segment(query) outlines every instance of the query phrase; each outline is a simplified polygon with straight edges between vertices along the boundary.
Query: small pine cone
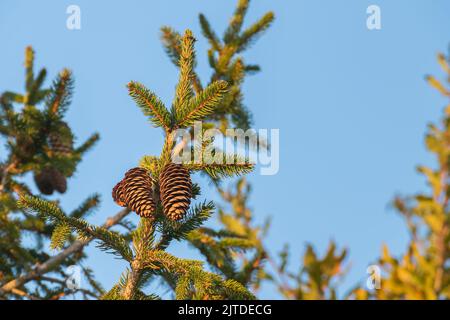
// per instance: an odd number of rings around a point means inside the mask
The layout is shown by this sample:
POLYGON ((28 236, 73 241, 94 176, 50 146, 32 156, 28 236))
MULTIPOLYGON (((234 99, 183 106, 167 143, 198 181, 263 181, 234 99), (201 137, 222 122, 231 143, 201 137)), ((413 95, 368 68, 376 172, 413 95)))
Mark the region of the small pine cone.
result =
POLYGON ((61 193, 65 193, 67 189, 67 181, 65 176, 58 170, 54 168, 50 167, 46 167, 40 173, 35 173, 34 178, 36 184, 41 193, 47 195, 51 195, 55 190, 61 193))
POLYGON ((48 139, 50 147, 54 152, 59 154, 68 155, 73 152, 73 137, 69 126, 65 122, 61 122, 57 131, 52 132, 48 135, 48 139))
POLYGON ((180 164, 170 163, 164 167, 160 175, 160 195, 165 215, 170 219, 175 220, 179 220, 184 217, 190 205, 192 194, 192 184, 189 171, 180 164))
POLYGON ((151 217, 156 207, 153 197, 153 180, 145 169, 137 167, 129 170, 125 175, 124 179, 118 185, 115 191, 113 189, 113 199, 115 195, 119 204, 121 201, 131 210, 135 212, 142 217, 151 217))
POLYGON ((53 194, 54 190, 52 175, 52 168, 44 168, 41 172, 37 173, 35 171, 34 178, 35 182, 39 190, 42 194, 49 195, 53 194))
POLYGON ((115 185, 112 191, 112 195, 113 199, 118 205, 122 207, 126 207, 125 199, 124 194, 123 184, 123 180, 120 181, 120 182, 115 185))
POLYGON ((56 191, 57 191, 62 194, 66 192, 67 190, 67 180, 65 176, 59 171, 55 169, 55 171, 53 175, 53 185, 56 191))

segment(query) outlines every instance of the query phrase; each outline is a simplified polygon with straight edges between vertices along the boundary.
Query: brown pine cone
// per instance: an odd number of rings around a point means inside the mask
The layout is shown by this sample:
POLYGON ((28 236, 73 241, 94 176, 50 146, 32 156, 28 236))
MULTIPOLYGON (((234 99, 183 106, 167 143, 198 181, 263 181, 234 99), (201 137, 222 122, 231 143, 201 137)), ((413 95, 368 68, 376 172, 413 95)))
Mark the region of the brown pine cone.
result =
POLYGON ((120 182, 116 184, 112 191, 112 195, 113 199, 118 205, 122 207, 126 207, 126 205, 123 190, 123 180, 120 181, 120 182))
POLYGON ((143 217, 151 217, 156 207, 153 197, 153 180, 145 169, 137 167, 129 170, 125 175, 124 179, 114 187, 112 193, 114 201, 121 206, 126 206, 131 210, 143 217))
POLYGON ((70 127, 66 124, 68 123, 62 121, 59 125, 57 131, 52 132, 48 135, 48 139, 50 147, 54 152, 59 154, 68 155, 73 152, 73 138, 70 127))
POLYGON ((66 178, 60 171, 56 170, 55 171, 53 175, 53 185, 56 191, 57 191, 62 194, 66 192, 67 190, 67 180, 66 178))
POLYGON ((53 194, 54 190, 54 188, 52 180, 52 176, 50 168, 44 168, 41 172, 37 173, 35 171, 34 175, 34 179, 37 186, 39 190, 42 194, 49 195, 53 194))
POLYGON ((165 215, 170 219, 175 220, 179 220, 184 217, 190 205, 192 194, 192 182, 190 176, 189 171, 180 164, 170 163, 164 167, 159 177, 160 185, 160 195, 165 215))
POLYGON ((40 172, 34 174, 34 179, 37 186, 41 193, 47 195, 51 195, 55 190, 61 193, 65 193, 67 189, 67 183, 66 178, 60 171, 55 168, 51 167, 46 167, 40 172))

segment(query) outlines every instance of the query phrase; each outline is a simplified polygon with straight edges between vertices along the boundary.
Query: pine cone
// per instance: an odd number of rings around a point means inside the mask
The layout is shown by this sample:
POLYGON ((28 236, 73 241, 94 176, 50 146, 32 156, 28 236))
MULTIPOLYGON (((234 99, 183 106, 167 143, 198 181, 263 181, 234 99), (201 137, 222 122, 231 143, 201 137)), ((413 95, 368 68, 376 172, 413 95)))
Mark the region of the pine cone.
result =
POLYGON ((66 179, 59 170, 51 167, 46 167, 40 173, 35 173, 34 178, 36 184, 41 193, 47 195, 51 195, 55 190, 61 193, 66 192, 67 188, 67 183, 66 179))
POLYGON ((48 139, 50 147, 54 152, 59 154, 68 155, 73 152, 73 138, 70 127, 65 122, 61 122, 58 127, 57 131, 52 132, 48 135, 48 139))
POLYGON ((175 220, 179 220, 184 217, 190 205, 192 194, 192 183, 190 177, 189 171, 180 164, 170 163, 164 167, 160 175, 160 195, 165 215, 170 219, 175 220))
POLYGON ((62 194, 66 192, 67 190, 67 180, 65 176, 59 171, 55 169, 55 171, 53 175, 53 185, 56 191, 57 191, 62 194))
POLYGON ((52 174, 50 168, 46 168, 41 171, 42 172, 36 173, 35 171, 34 178, 35 182, 38 188, 42 194, 49 195, 53 194, 54 190, 52 179, 52 174))
POLYGON ((124 179, 117 184, 113 189, 112 193, 114 201, 121 206, 126 206, 131 210, 135 212, 142 217, 150 217, 155 210, 155 203, 153 199, 153 180, 145 169, 137 167, 129 170, 125 175, 124 179))
POLYGON ((113 199, 118 205, 122 207, 126 207, 123 188, 123 180, 120 181, 120 182, 116 184, 112 191, 112 195, 113 199))

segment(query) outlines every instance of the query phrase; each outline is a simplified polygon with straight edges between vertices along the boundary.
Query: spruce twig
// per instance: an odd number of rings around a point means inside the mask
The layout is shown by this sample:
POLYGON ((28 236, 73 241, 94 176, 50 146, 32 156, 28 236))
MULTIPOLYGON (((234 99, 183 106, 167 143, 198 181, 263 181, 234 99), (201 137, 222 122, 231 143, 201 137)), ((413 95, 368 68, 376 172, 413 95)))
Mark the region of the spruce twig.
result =
MULTIPOLYGON (((76 241, 57 255, 52 257, 45 262, 35 266, 31 271, 13 280, 12 280, 0 287, 0 296, 6 293, 11 291, 16 288, 21 287, 28 282, 37 278, 51 271, 55 265, 59 265, 63 261, 72 255, 79 252, 93 240, 93 238, 87 238, 85 239, 76 241)), ((129 214, 129 209, 123 209, 113 216, 107 219, 102 226, 104 228, 109 229, 121 221, 125 217, 129 214)))

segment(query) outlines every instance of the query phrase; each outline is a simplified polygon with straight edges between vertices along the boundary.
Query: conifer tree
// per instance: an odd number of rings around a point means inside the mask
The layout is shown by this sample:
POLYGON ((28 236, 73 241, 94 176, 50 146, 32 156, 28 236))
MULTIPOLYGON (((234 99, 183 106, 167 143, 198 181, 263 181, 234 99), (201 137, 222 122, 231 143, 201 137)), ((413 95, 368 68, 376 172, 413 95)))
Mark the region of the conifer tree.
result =
POLYGON ((162 129, 165 136, 160 156, 144 156, 136 169, 129 170, 113 190, 113 198, 120 205, 132 210, 141 215, 138 227, 128 233, 121 233, 90 224, 81 217, 66 214, 56 203, 29 194, 21 193, 19 205, 26 212, 36 212, 40 218, 55 226, 52 236, 56 247, 62 248, 75 232, 81 241, 96 239, 100 248, 110 252, 129 262, 129 266, 115 286, 101 297, 105 299, 158 299, 156 294, 144 292, 145 285, 158 277, 170 288, 177 299, 251 299, 255 297, 248 289, 263 257, 258 250, 257 242, 253 230, 237 230, 239 220, 231 221, 231 215, 221 214, 224 225, 228 219, 228 228, 216 230, 202 226, 215 210, 214 204, 205 200, 190 204, 200 196, 200 187, 189 177, 195 172, 202 172, 211 179, 219 189, 221 179, 251 172, 253 166, 248 160, 236 155, 228 155, 216 147, 212 147, 213 138, 188 145, 191 155, 199 155, 202 162, 172 163, 179 144, 175 137, 176 129, 191 128, 196 121, 205 120, 204 129, 217 127, 223 130, 231 123, 246 128, 250 126, 250 117, 242 102, 241 85, 245 74, 259 70, 256 66, 245 66, 241 57, 236 57, 274 20, 271 12, 249 28, 241 32, 242 21, 248 6, 248 1, 240 1, 230 26, 225 33, 222 43, 214 37, 205 17, 201 15, 200 20, 204 33, 211 42, 210 61, 215 72, 209 84, 204 87, 195 71, 194 37, 188 29, 183 36, 169 28, 163 28, 163 39, 167 51, 179 69, 179 80, 171 107, 167 108, 157 96, 140 83, 133 81, 128 84, 129 94, 154 126, 162 129), (212 269, 205 268, 204 262, 179 258, 167 253, 166 248, 174 241, 188 241, 204 255, 206 261, 212 269), (248 260, 243 254, 249 249, 256 249, 255 255, 248 260), (209 163, 207 156, 227 160, 219 163, 209 163), (173 181, 181 182, 182 188, 174 185, 173 181), (242 263, 236 264, 240 257, 242 263))
MULTIPOLYGON (((208 171, 208 174, 225 204, 231 209, 228 213, 224 208, 219 208, 219 219, 222 229, 217 232, 207 228, 201 228, 192 233, 188 239, 192 246, 198 249, 212 268, 227 278, 235 280, 246 286, 252 286, 254 290, 258 289, 262 280, 266 278, 264 267, 266 253, 262 242, 269 225, 259 226, 252 225, 253 213, 247 207, 247 200, 249 195, 250 187, 244 179, 239 179, 231 190, 225 190, 217 176, 208 171), (220 239, 228 234, 240 236, 243 248, 247 250, 236 253, 230 251, 225 244, 230 239, 220 239)), ((208 56, 209 64, 212 69, 210 84, 219 79, 228 82, 228 90, 221 102, 216 108, 214 113, 204 119, 203 128, 218 128, 226 137, 228 128, 237 128, 246 130, 252 127, 252 117, 250 112, 243 102, 242 84, 247 75, 252 75, 260 71, 260 67, 255 64, 246 64, 242 55, 270 26, 274 20, 274 14, 270 12, 266 13, 258 20, 243 30, 244 19, 248 10, 250 0, 240 0, 221 39, 212 28, 206 16, 202 14, 198 16, 203 35, 209 42, 208 56)), ((166 51, 171 60, 179 68, 178 60, 182 52, 180 44, 181 34, 170 27, 164 25, 161 29, 161 38, 166 51)), ((199 92, 202 88, 202 84, 198 75, 193 71, 192 75, 194 91, 199 92)), ((194 59, 193 66, 197 65, 194 59)))
MULTIPOLYGON (((246 75, 251 75, 261 71, 258 65, 245 63, 241 54, 247 49, 268 29, 274 20, 274 12, 269 12, 248 27, 242 30, 245 17, 249 7, 249 0, 239 0, 236 9, 221 39, 213 29, 206 16, 202 14, 198 16, 203 35, 209 41, 208 58, 209 64, 213 72, 210 83, 219 80, 228 82, 228 91, 221 103, 204 121, 214 122, 218 129, 222 130, 223 134, 227 134, 225 129, 234 127, 246 130, 252 126, 252 118, 249 109, 245 107, 243 101, 242 84, 246 75)), ((179 66, 179 58, 181 54, 180 40, 181 35, 170 27, 166 26, 161 28, 161 37, 167 53, 175 65, 179 66)), ((194 91, 198 92, 202 90, 202 84, 195 70, 192 74, 194 91)), ((193 66, 196 64, 194 59, 193 66)))
MULTIPOLYGON (((247 75, 259 72, 261 67, 246 62, 242 54, 272 25, 274 14, 269 12, 248 27, 243 27, 250 0, 239 0, 229 24, 221 37, 213 29, 205 15, 199 14, 200 29, 209 44, 208 59, 213 74, 205 83, 196 71, 195 38, 191 31, 179 32, 167 26, 161 28, 161 40, 170 59, 179 71, 179 80, 170 106, 140 82, 130 81, 127 87, 130 96, 152 125, 162 130, 161 153, 157 155, 144 155, 112 189, 112 198, 122 208, 101 226, 91 225, 86 219, 100 205, 98 194, 91 195, 76 208, 66 211, 60 204, 60 197, 70 191, 70 179, 85 154, 100 139, 96 133, 76 148, 74 132, 64 118, 72 98, 74 83, 71 71, 63 69, 50 86, 45 86, 47 73, 44 68, 35 74, 33 48, 27 47, 25 54, 25 93, 6 91, 0 95, 0 137, 4 143, 0 160, 0 299, 60 299, 75 292, 84 298, 154 300, 162 297, 148 290, 148 284, 158 281, 163 283, 173 299, 254 299, 262 284, 268 282, 277 288, 283 298, 304 300, 317 299, 339 299, 338 287, 347 270, 347 249, 340 249, 331 241, 323 256, 319 255, 312 245, 308 244, 297 272, 291 272, 291 255, 288 245, 275 257, 267 248, 266 239, 271 223, 256 225, 254 221, 255 212, 249 206, 251 186, 243 176, 252 171, 254 165, 244 157, 229 154, 214 145, 214 137, 195 141, 194 125, 201 120, 203 133, 212 128, 218 129, 224 137, 230 128, 250 129, 253 123, 251 113, 244 103, 242 85, 247 75), (86 255, 82 250, 93 240, 100 249, 128 262, 128 267, 114 286, 105 291, 85 264, 86 255), (80 266, 90 287, 69 289, 66 282, 68 268, 73 265, 80 266), (202 256, 201 260, 181 258, 167 252, 173 242, 186 242, 202 256), (213 203, 202 196, 198 180, 207 178, 221 198, 221 202, 213 203), (136 227, 124 218, 133 211, 141 217, 136 227), (178 163, 174 159, 187 151, 189 158, 202 160, 178 163), (206 224, 215 213, 220 227, 213 228, 206 224), (191 139, 175 135, 179 129, 186 129, 191 139), (211 158, 226 160, 221 162, 210 162, 211 158)), ((394 257, 385 245, 376 264, 382 268, 380 289, 371 291, 359 284, 347 297, 353 299, 450 299, 450 240, 448 202, 449 191, 448 187, 450 106, 446 106, 440 125, 430 124, 425 140, 427 148, 438 159, 435 167, 417 167, 430 186, 430 192, 407 197, 396 197, 392 204, 405 219, 410 236, 406 252, 399 257, 394 257)), ((450 98, 450 88, 434 77, 429 75, 426 80, 445 97, 450 98)), ((450 83, 450 58, 440 54, 438 60, 450 83)))
MULTIPOLYGON (((270 255, 263 242, 270 225, 268 221, 262 226, 254 226, 253 213, 247 203, 251 187, 242 177, 227 190, 220 183, 224 178, 247 173, 254 167, 244 159, 236 156, 229 157, 215 147, 213 153, 229 160, 227 165, 183 163, 184 171, 170 163, 172 159, 189 141, 175 141, 173 134, 179 128, 191 128, 195 121, 202 120, 204 129, 217 128, 225 135, 230 126, 247 130, 252 124, 251 114, 243 102, 242 84, 246 76, 260 71, 259 65, 245 64, 242 54, 273 23, 274 15, 270 12, 246 29, 242 28, 249 4, 249 0, 240 0, 229 25, 220 40, 203 14, 199 16, 202 32, 210 44, 208 56, 213 73, 208 84, 204 86, 195 70, 194 37, 189 30, 182 35, 169 27, 162 27, 162 40, 167 53, 179 70, 180 76, 171 108, 166 108, 156 95, 139 82, 129 82, 128 87, 130 95, 155 127, 161 127, 166 135, 160 156, 143 156, 137 168, 129 170, 113 190, 113 198, 121 206, 126 207, 101 226, 94 226, 86 222, 85 217, 98 203, 97 195, 87 199, 79 208, 68 214, 61 209, 57 201, 51 201, 14 186, 14 170, 8 169, 9 161, 3 163, 2 188, 9 190, 0 204, 10 206, 7 212, 20 212, 46 228, 46 233, 37 232, 40 238, 51 237, 51 247, 63 250, 53 258, 46 254, 38 264, 25 267, 1 279, 0 293, 6 297, 13 295, 26 298, 62 297, 67 291, 62 280, 58 280, 59 287, 51 291, 41 283, 53 279, 46 274, 50 272, 63 274, 64 267, 81 261, 85 257, 81 249, 91 241, 96 240, 99 247, 129 262, 129 267, 115 286, 105 293, 92 277, 88 267, 85 272, 93 287, 92 291, 80 289, 85 297, 96 297, 101 293, 103 299, 159 299, 156 294, 145 292, 145 285, 158 278, 171 290, 173 296, 178 299, 252 299, 264 280, 273 281, 283 296, 292 299, 336 298, 333 277, 341 275, 340 267, 346 252, 336 253, 332 243, 324 259, 317 258, 312 248, 308 247, 304 265, 298 277, 286 270, 288 251, 282 252, 280 266, 270 255), (192 172, 201 172, 211 179, 224 204, 218 208, 218 218, 222 228, 215 230, 203 225, 210 217, 215 209, 213 202, 201 201, 191 205, 191 198, 200 198, 200 187, 189 178, 192 172), (172 241, 186 241, 201 253, 205 261, 196 261, 177 258, 166 251, 172 241), (137 228, 122 220, 130 210, 134 211, 142 217, 137 228), (181 178, 183 189, 172 190, 170 181, 181 178), (39 289, 30 294, 25 285, 36 280, 39 289), (116 223, 126 227, 125 233, 108 230, 116 223), (266 267, 266 260, 271 261, 273 274, 266 267), (16 203, 16 196, 20 194, 20 201, 16 203)), ((36 88, 22 96, 7 91, 2 97, 3 116, 0 120, 0 132, 8 137, 13 135, 10 117, 13 102, 34 106, 44 100, 44 108, 40 114, 49 119, 28 128, 42 132, 42 149, 34 150, 35 154, 27 160, 27 169, 16 176, 28 171, 34 171, 35 180, 42 194, 66 191, 60 184, 47 183, 45 178, 59 172, 64 179, 72 174, 82 155, 99 137, 94 136, 78 149, 72 149, 73 137, 69 127, 62 119, 70 100, 73 80, 69 71, 63 71, 50 89, 37 91, 44 81, 45 71, 36 78, 36 83, 29 79, 32 66, 27 66, 27 86, 36 88)), ((191 153, 206 158, 213 139, 190 145, 191 153)), ((28 146, 19 139, 17 148, 28 146)), ((20 242, 20 231, 14 234, 20 242)))
MULTIPOLYGON (((124 177, 123 196, 129 208, 138 186, 153 198, 154 206, 149 207, 150 214, 141 217, 139 225, 128 237, 101 227, 91 225, 81 218, 68 216, 54 203, 36 197, 21 194, 20 206, 38 212, 40 216, 58 225, 67 227, 54 229, 53 238, 61 239, 57 246, 62 246, 74 231, 82 238, 91 237, 99 240, 101 248, 109 251, 129 262, 129 268, 123 274, 122 278, 109 292, 104 295, 104 299, 153 299, 156 295, 144 293, 141 289, 153 277, 162 277, 174 290, 178 299, 234 298, 253 298, 252 294, 238 282, 205 270, 201 261, 188 260, 175 257, 165 250, 173 240, 185 240, 209 217, 214 209, 213 203, 204 201, 192 206, 189 212, 182 212, 180 217, 169 216, 164 203, 164 191, 163 186, 167 179, 175 179, 170 176, 163 175, 169 166, 173 166, 172 153, 175 144, 174 135, 176 129, 192 126, 195 121, 200 120, 212 114, 227 90, 227 82, 218 79, 196 94, 192 90, 192 71, 194 48, 194 39, 191 31, 187 30, 181 40, 180 69, 180 76, 173 105, 169 110, 157 96, 138 82, 130 82, 128 86, 129 94, 154 126, 163 128, 165 138, 160 156, 145 156, 142 160, 140 166, 144 171, 141 176, 133 176, 131 170, 124 177), (142 180, 152 181, 146 185, 142 185, 142 180)), ((209 165, 202 161, 198 164, 190 163, 178 164, 175 170, 183 169, 189 174, 196 171, 203 171, 215 177, 231 176, 248 172, 252 169, 252 164, 236 159, 235 163, 216 163, 209 165)), ((246 246, 239 237, 228 235, 224 240, 228 248, 246 246)), ((205 148, 210 142, 200 144, 197 151, 192 145, 193 152, 200 152, 203 161, 205 148)), ((199 185, 189 186, 191 192, 188 196, 197 197, 200 191, 199 185)), ((179 179, 178 175, 175 181, 176 185, 167 187, 178 188, 179 179)))
MULTIPOLYGON (((376 263, 382 268, 380 287, 378 290, 368 290, 362 286, 352 292, 352 297, 360 299, 450 299, 450 246, 449 179, 449 167, 450 145, 449 141, 450 129, 450 105, 446 105, 440 125, 430 124, 425 139, 426 148, 434 155, 437 162, 434 167, 418 166, 417 171, 424 176, 430 188, 429 192, 420 193, 416 195, 407 197, 395 197, 393 205, 405 220, 408 228, 410 239, 405 253, 399 257, 394 257, 390 252, 387 246, 383 247, 381 256, 376 263)), ((432 76, 427 76, 426 79, 428 83, 446 98, 450 98, 450 89, 443 82, 432 76)), ((446 82, 450 85, 450 58, 439 53, 437 60, 446 75, 446 82)))
MULTIPOLYGON (((73 146, 74 136, 70 127, 64 120, 64 116, 70 104, 73 90, 73 75, 67 68, 60 72, 49 88, 43 87, 47 74, 46 69, 41 69, 36 75, 34 68, 34 50, 27 46, 25 53, 25 92, 21 94, 10 91, 4 92, 0 97, 0 136, 5 143, 0 160, 0 298, 56 299, 70 293, 65 283, 67 267, 76 264, 82 267, 85 275, 91 284, 91 288, 79 291, 86 297, 96 297, 103 291, 93 278, 91 270, 82 263, 85 258, 83 251, 77 250, 69 256, 52 260, 49 252, 46 247, 49 239, 51 248, 59 247, 64 239, 58 238, 60 231, 69 228, 65 223, 54 225, 46 223, 17 204, 18 197, 32 196, 31 186, 24 181, 23 176, 27 174, 33 175, 35 183, 42 196, 57 193, 64 194, 67 189, 67 179, 72 176, 83 155, 99 140, 96 133, 78 147, 73 146), (32 240, 26 241, 28 235, 32 236, 32 240)), ((73 217, 84 217, 93 211, 99 204, 99 196, 95 194, 86 199, 80 206, 67 215, 73 217)), ((65 241, 73 244, 75 239, 68 236, 65 241)), ((58 203, 59 199, 55 198, 50 203, 58 203)))

